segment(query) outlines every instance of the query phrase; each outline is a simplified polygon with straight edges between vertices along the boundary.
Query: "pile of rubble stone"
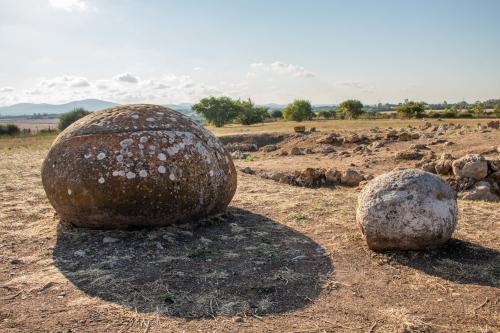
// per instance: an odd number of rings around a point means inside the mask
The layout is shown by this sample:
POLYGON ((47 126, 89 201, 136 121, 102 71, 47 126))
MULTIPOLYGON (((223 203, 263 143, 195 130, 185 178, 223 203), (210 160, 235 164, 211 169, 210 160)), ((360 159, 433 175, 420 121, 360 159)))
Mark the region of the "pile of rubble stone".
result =
POLYGON ((252 174, 260 176, 261 178, 273 180, 277 182, 283 183, 296 186, 307 187, 315 187, 340 185, 354 187, 359 185, 362 181, 374 178, 371 176, 366 176, 353 169, 349 168, 347 170, 341 171, 333 167, 328 169, 320 168, 309 168, 299 171, 286 172, 278 171, 274 172, 256 171, 249 167, 241 168, 242 173, 252 174))
POLYGON ((477 154, 468 154, 456 160, 451 154, 444 153, 437 159, 430 158, 426 159, 422 159, 419 165, 423 170, 443 176, 453 189, 458 192, 458 197, 467 200, 473 200, 496 201, 500 200, 500 160, 487 160, 483 155, 477 154))

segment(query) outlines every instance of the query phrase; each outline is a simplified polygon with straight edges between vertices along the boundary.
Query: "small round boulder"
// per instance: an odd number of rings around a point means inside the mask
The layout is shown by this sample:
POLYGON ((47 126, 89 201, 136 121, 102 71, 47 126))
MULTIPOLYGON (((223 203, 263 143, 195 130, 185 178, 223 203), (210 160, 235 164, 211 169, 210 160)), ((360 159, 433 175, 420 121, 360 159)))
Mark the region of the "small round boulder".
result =
POLYGON ((230 156, 224 149, 218 139, 204 127, 183 114, 161 106, 140 104, 113 107, 84 117, 67 128, 55 140, 42 166, 42 182, 49 200, 62 219, 77 226, 103 229, 162 226, 193 221, 224 211, 236 191, 236 171, 230 156))
POLYGON ((457 206, 455 193, 450 186, 439 177, 428 172, 414 169, 405 169, 384 174, 375 178, 365 186, 358 198, 358 206, 356 214, 357 223, 366 239, 369 248, 373 250, 389 250, 393 249, 414 250, 438 247, 446 242, 451 236, 455 228, 457 220, 457 206))

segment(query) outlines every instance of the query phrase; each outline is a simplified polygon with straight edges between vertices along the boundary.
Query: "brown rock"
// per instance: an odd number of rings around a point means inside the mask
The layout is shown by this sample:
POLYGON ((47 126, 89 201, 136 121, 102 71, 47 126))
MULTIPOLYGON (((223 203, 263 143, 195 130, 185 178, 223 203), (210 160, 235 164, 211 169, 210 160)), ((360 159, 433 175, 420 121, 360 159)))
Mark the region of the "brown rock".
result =
POLYGON ((211 132, 185 115, 161 106, 143 104, 119 106, 94 113, 77 121, 61 133, 54 142, 42 166, 42 181, 49 200, 62 219, 78 226, 94 228, 125 228, 135 226, 161 226, 192 221, 220 212, 227 207, 236 190, 236 171, 230 156, 211 132))
POLYGON ((352 169, 348 169, 341 173, 341 184, 348 186, 358 186, 361 181, 364 180, 364 176, 360 173, 352 169))
POLYGON ((304 133, 305 131, 305 126, 295 126, 294 129, 295 132, 298 133, 304 133))

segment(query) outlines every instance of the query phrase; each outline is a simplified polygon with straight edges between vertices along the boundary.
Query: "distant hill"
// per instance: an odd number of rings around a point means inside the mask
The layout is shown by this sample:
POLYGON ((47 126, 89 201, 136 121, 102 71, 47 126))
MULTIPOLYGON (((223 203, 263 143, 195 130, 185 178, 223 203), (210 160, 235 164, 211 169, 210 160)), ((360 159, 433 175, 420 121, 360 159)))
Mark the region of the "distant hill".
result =
POLYGON ((39 104, 31 103, 23 103, 15 104, 10 106, 0 107, 0 117, 13 116, 18 116, 38 114, 61 114, 70 111, 75 108, 80 107, 84 108, 90 111, 96 111, 118 105, 119 104, 95 99, 85 99, 87 100, 73 101, 68 103, 56 105, 44 103, 39 104))

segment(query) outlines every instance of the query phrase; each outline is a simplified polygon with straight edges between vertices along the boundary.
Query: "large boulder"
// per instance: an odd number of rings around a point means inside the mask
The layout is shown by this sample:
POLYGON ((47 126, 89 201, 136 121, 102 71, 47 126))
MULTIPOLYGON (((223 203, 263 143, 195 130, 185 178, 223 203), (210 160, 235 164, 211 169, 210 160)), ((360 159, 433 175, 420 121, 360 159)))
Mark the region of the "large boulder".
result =
POLYGON ((488 166, 487 162, 483 156, 478 154, 467 154, 467 155, 452 162, 452 167, 454 175, 458 178, 466 178, 464 177, 472 178, 476 180, 482 180, 487 176, 488 172, 488 166))
POLYGON ((436 175, 421 170, 411 169, 406 169, 387 173, 377 177, 366 185, 359 196, 356 218, 369 247, 374 250, 402 249, 403 250, 432 248, 440 246, 450 238, 455 228, 457 219, 457 207, 455 193, 448 184, 436 175))
POLYGON ((193 221, 223 211, 232 199, 236 189, 236 172, 230 156, 215 136, 201 125, 181 113, 157 105, 124 105, 94 113, 77 121, 61 133, 54 142, 42 166, 42 182, 48 198, 62 219, 81 227, 100 228, 116 228, 160 226, 193 221))

